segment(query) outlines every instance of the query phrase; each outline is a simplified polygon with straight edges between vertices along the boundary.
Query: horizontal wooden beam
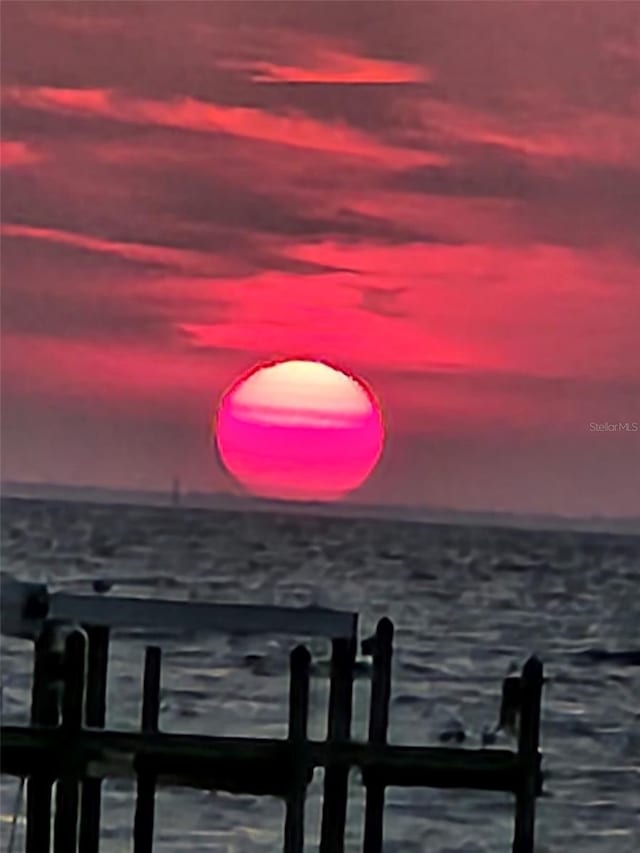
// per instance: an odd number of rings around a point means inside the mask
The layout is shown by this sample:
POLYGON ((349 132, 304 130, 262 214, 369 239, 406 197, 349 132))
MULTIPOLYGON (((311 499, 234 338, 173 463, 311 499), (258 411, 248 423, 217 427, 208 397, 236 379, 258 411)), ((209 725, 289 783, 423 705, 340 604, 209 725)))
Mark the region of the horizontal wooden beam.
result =
POLYGON ((356 637, 358 613, 318 607, 298 608, 251 604, 227 604, 100 595, 83 595, 64 593, 48 593, 45 586, 22 582, 11 578, 2 581, 2 630, 4 634, 35 639, 39 634, 45 619, 112 628, 133 627, 154 630, 162 629, 243 634, 260 634, 269 633, 307 637, 317 636, 331 639, 356 637))
POLYGON ((312 742, 309 747, 314 766, 342 763, 361 770, 364 782, 375 781, 385 786, 392 785, 406 787, 419 786, 439 788, 469 788, 513 792, 516 788, 520 774, 520 763, 515 753, 507 750, 459 749, 444 747, 415 747, 352 742, 342 743, 312 742))
POLYGON ((84 730, 66 740, 61 730, 32 727, 2 726, 1 733, 2 773, 18 776, 43 776, 43 771, 51 778, 71 773, 82 778, 134 777, 140 772, 154 772, 160 782, 211 790, 285 796, 294 784, 301 751, 305 752, 310 780, 313 768, 339 764, 359 769, 365 782, 386 785, 476 789, 515 792, 522 777, 523 768, 516 754, 506 750, 471 750, 442 747, 413 747, 366 743, 313 741, 297 744, 284 740, 248 738, 227 738, 161 733, 125 733, 110 731, 84 730))
POLYGON ((114 628, 131 626, 154 629, 158 628, 245 634, 269 633, 323 637, 328 638, 354 636, 357 629, 357 614, 323 608, 297 608, 256 605, 218 604, 203 602, 98 596, 89 596, 60 593, 51 596, 51 612, 54 619, 73 620, 93 625, 102 625, 114 628))
POLYGON ((18 776, 47 776, 54 779, 63 774, 73 774, 83 778, 134 778, 140 773, 155 773, 161 782, 204 789, 259 794, 283 795, 288 791, 289 745, 286 741, 236 738, 220 738, 150 733, 127 733, 93 730, 84 730, 72 739, 65 740, 60 730, 2 726, 0 752, 3 773, 18 776))

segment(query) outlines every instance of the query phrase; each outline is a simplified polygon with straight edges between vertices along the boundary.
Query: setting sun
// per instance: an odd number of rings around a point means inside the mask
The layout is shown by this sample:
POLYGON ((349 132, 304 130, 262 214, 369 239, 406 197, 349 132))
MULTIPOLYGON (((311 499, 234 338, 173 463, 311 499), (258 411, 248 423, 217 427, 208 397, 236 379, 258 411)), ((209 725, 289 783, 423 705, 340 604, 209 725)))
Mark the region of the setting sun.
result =
POLYGON ((384 429, 380 407, 370 389, 359 379, 321 361, 305 360, 290 360, 258 366, 236 381, 222 397, 216 417, 215 438, 220 457, 227 471, 250 492, 262 496, 306 500, 333 500, 353 491, 367 479, 379 460, 384 442, 384 429))

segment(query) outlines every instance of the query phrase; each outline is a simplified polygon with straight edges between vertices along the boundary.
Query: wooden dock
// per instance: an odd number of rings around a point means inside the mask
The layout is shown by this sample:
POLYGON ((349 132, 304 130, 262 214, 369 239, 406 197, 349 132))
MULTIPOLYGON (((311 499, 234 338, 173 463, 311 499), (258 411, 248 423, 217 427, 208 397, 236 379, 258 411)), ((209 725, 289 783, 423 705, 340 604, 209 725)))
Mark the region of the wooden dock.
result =
POLYGON ((383 853, 385 789, 390 785, 487 790, 513 793, 516 802, 512 853, 534 853, 535 800, 541 792, 539 737, 543 665, 535 658, 529 658, 516 682, 509 678, 509 695, 517 694, 517 703, 509 708, 519 720, 517 750, 392 745, 387 742, 394 625, 382 618, 374 635, 361 643, 361 652, 372 660, 368 741, 359 743, 351 738, 352 695, 357 644, 357 614, 320 609, 273 608, 78 596, 50 597, 45 589, 27 584, 12 588, 9 600, 18 604, 2 631, 35 640, 31 717, 30 726, 1 726, 2 773, 27 779, 26 853, 61 853, 99 853, 101 786, 104 778, 129 778, 137 781, 135 820, 132 832, 134 853, 151 853, 153 844, 155 792, 158 785, 170 784, 215 791, 280 797, 286 804, 283 853, 303 852, 306 790, 316 767, 325 769, 320 853, 343 853, 350 771, 359 770, 366 795, 362 853, 383 853), (332 647, 327 738, 313 741, 307 735, 311 654, 302 644, 291 651, 288 734, 284 739, 214 737, 162 733, 158 725, 162 655, 160 647, 147 647, 142 682, 143 699, 140 732, 105 731, 105 707, 110 628, 127 624, 182 627, 249 633, 275 633, 325 637, 332 647))

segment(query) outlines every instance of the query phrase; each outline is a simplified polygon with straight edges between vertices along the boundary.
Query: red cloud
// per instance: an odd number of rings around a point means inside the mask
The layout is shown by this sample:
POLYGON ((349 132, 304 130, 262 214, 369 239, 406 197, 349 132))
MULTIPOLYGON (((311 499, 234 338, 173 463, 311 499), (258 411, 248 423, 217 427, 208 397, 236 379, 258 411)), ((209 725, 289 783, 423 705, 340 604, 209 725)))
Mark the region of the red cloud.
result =
MULTIPOLYGON (((360 310, 360 317, 338 310, 324 323, 312 323, 296 316, 296 297, 291 297, 286 315, 295 327, 314 335, 325 329, 339 329, 336 339, 342 342, 342 329, 353 330, 351 352, 367 343, 367 353, 358 351, 358 359, 371 358, 371 364, 387 363, 405 370, 420 370, 437 361, 485 370, 506 370, 542 377, 636 378, 639 365, 637 354, 620 343, 633 340, 635 314, 640 308, 640 296, 633 284, 637 279, 636 263, 615 252, 577 252, 567 248, 539 245, 523 247, 422 245, 380 246, 372 244, 344 245, 326 242, 295 247, 291 252, 302 259, 360 271, 360 276, 343 279, 344 283, 406 288, 395 300, 396 318, 360 310)), ((333 338, 327 333, 323 342, 330 346, 333 338)))
POLYGON ((443 165, 448 159, 432 152, 398 148, 380 142, 372 136, 351 128, 347 124, 322 122, 296 112, 284 114, 273 113, 257 108, 225 106, 188 97, 167 101, 128 97, 106 89, 66 89, 55 87, 35 87, 14 86, 6 88, 4 97, 9 101, 45 111, 62 112, 104 117, 123 122, 146 125, 152 125, 208 133, 221 133, 279 144, 284 146, 366 159, 399 169, 415 165, 443 165))
POLYGON ((16 140, 0 140, 0 167, 4 169, 29 165, 38 162, 42 159, 42 155, 31 146, 24 142, 16 140))
POLYGON ((432 79, 432 75, 425 67, 402 62, 370 58, 338 50, 325 48, 317 48, 302 55, 293 63, 272 62, 266 61, 226 62, 224 66, 250 71, 253 82, 279 83, 378 84, 425 83, 432 79))
POLYGON ((583 109, 570 104, 557 103, 551 98, 545 101, 536 98, 520 104, 521 109, 500 115, 458 104, 431 99, 422 101, 417 105, 407 104, 405 108, 417 115, 419 123, 432 137, 434 133, 441 139, 493 146, 533 158, 558 159, 574 159, 599 163, 636 165, 640 148, 640 123, 632 115, 583 109))
POLYGON ((175 401, 202 400, 203 424, 208 413, 206 400, 202 396, 210 389, 212 406, 216 388, 224 383, 228 374, 218 360, 202 360, 193 353, 178 351, 173 347, 148 346, 143 341, 138 345, 113 341, 106 345, 102 342, 66 340, 38 335, 6 334, 3 341, 3 355, 6 390, 19 394, 51 396, 60 400, 72 398, 94 402, 100 400, 111 401, 116 407, 119 401, 129 407, 159 399, 164 393, 175 401))
MULTIPOLYGON (((223 318, 217 310, 212 317, 203 305, 199 320, 177 323, 195 348, 229 349, 276 357, 296 355, 334 359, 338 364, 356 365, 361 369, 382 368, 414 371, 429 370, 444 364, 465 368, 493 361, 485 341, 480 348, 472 337, 465 338, 449 328, 444 332, 407 316, 390 317, 367 310, 352 276, 346 273, 324 275, 310 288, 301 286, 298 278, 277 273, 266 273, 241 282, 212 284, 212 292, 227 303, 223 318)), ((382 289, 402 279, 400 274, 383 269, 380 275, 382 289)), ((401 250, 395 255, 400 267, 405 266, 401 250)), ((318 258, 323 256, 327 244, 319 244, 318 258)), ((363 249, 364 256, 371 247, 363 249)))
POLYGON ((218 276, 231 273, 230 262, 216 254, 130 242, 112 241, 86 235, 55 229, 43 228, 4 223, 0 227, 0 233, 7 237, 20 237, 62 244, 99 253, 114 255, 131 261, 163 267, 187 274, 218 276))

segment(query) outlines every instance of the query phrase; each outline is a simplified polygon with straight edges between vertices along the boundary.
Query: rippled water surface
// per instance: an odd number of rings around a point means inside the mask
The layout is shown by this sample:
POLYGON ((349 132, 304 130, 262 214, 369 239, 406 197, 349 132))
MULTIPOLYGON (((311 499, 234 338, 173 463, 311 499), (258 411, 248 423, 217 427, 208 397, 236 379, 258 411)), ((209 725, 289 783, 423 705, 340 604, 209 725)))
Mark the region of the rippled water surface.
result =
MULTIPOLYGON (((482 728, 496 722, 502 678, 534 652, 542 658, 548 678, 543 697, 542 741, 546 791, 538 806, 538 851, 628 852, 640 850, 640 538, 561 532, 539 532, 294 516, 9 500, 2 504, 2 568, 23 579, 46 580, 52 589, 87 593, 96 576, 114 581, 112 594, 304 606, 312 604, 359 611, 362 637, 371 632, 380 616, 389 615, 396 624, 390 739, 393 743, 433 744, 452 723, 464 727, 468 747, 479 746, 482 728)), ((147 634, 133 631, 116 633, 110 663, 108 726, 134 730, 140 717, 140 675, 145 643, 160 642, 164 651, 161 727, 167 731, 229 735, 284 736, 286 729, 287 660, 296 637, 147 634)), ((514 806, 508 795, 461 791, 390 789, 387 796, 385 852, 452 851, 475 853, 510 850, 514 806)), ((163 788, 157 799, 156 849, 165 853, 205 851, 244 853, 281 850, 283 806, 275 800, 163 788)), ((2 708, 4 723, 27 722, 32 648, 21 640, 3 639, 2 708)), ((115 782, 106 784, 102 851, 129 851, 133 803, 131 785, 115 782)), ((324 736, 326 685, 321 665, 312 684, 311 736, 324 736)), ((349 810, 348 851, 359 851, 364 801, 355 776, 349 810)), ((308 797, 309 850, 316 849, 322 776, 317 773, 308 797)), ((17 781, 3 776, 0 844, 5 850, 17 781)), ((355 735, 365 737, 368 694, 365 678, 356 684, 355 735)), ((308 643, 316 661, 326 661, 329 652, 322 640, 308 643)))

